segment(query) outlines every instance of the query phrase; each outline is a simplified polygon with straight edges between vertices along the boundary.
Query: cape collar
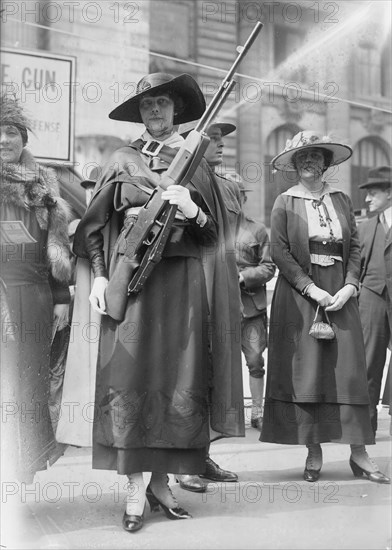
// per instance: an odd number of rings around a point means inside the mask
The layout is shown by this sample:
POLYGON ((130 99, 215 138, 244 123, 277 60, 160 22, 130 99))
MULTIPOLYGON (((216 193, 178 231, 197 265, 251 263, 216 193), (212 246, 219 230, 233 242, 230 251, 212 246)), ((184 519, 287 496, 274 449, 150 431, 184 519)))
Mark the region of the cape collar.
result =
POLYGON ((146 142, 151 140, 152 141, 157 141, 160 143, 162 143, 167 146, 175 148, 176 147, 180 147, 184 141, 184 138, 177 132, 175 132, 170 136, 164 140, 156 140, 147 130, 142 134, 141 139, 146 142))

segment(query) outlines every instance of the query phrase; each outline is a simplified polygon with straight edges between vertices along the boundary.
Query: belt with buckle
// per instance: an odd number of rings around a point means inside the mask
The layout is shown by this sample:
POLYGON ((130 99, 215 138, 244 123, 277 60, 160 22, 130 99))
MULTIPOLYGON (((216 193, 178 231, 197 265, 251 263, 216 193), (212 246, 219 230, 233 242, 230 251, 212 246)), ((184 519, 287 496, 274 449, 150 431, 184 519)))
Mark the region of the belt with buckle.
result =
POLYGON ((309 240, 309 249, 311 254, 325 255, 332 256, 343 256, 343 244, 340 242, 323 241, 319 241, 309 240))

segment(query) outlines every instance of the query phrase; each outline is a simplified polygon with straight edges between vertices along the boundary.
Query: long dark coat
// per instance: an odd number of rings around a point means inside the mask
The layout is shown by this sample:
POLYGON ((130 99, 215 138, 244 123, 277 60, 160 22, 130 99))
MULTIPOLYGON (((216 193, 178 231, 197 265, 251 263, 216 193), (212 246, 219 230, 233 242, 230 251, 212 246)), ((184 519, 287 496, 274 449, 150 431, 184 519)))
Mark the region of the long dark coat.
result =
MULTIPOLYGON (((228 435, 243 435, 242 385, 240 369, 231 367, 240 356, 240 344, 234 336, 222 338, 222 331, 229 335, 239 328, 239 295, 234 254, 224 253, 226 244, 222 231, 228 223, 211 173, 204 161, 189 186, 193 200, 207 213, 208 221, 204 229, 190 222, 176 222, 160 263, 154 269, 141 293, 128 299, 126 317, 122 324, 103 316, 97 375, 96 408, 97 413, 94 425, 94 440, 101 445, 122 449, 149 448, 204 448, 209 442, 208 426, 209 412, 214 429, 228 435), (213 300, 208 305, 203 263, 211 264, 210 258, 214 258, 213 267, 206 270, 207 286, 211 285, 213 300), (212 368, 208 367, 211 350, 212 368), (210 393, 210 407, 207 400, 210 393)), ((153 188, 159 181, 142 160, 137 148, 127 147, 117 151, 106 168, 89 207, 76 232, 74 250, 81 257, 92 257, 103 250, 104 242, 102 231, 110 218, 110 230, 107 245, 122 227, 125 209, 144 205, 148 197, 144 187, 153 188)))

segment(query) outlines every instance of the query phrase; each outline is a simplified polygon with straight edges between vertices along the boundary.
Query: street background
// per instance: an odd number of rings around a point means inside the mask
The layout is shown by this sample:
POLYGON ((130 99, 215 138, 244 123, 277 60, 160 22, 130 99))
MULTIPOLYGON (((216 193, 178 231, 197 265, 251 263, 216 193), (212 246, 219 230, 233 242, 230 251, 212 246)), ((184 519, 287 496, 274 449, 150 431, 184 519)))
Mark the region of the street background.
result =
MULTIPOLYGON (((82 217, 85 209, 85 193, 79 182, 104 165, 113 151, 141 134, 140 126, 109 120, 108 113, 135 91, 137 81, 149 72, 163 71, 177 75, 186 72, 198 80, 208 104, 234 59, 237 46, 244 43, 258 19, 264 23, 263 30, 238 72, 238 83, 219 119, 234 123, 238 129, 226 139, 223 173, 239 173, 253 193, 246 205, 247 213, 269 225, 271 208, 276 196, 294 183, 271 171, 270 161, 297 132, 311 128, 349 144, 355 150, 351 161, 327 173, 328 181, 351 196, 358 218, 365 219, 364 194, 358 187, 372 167, 392 164, 391 1, 359 1, 355 0, 276 2, 237 0, 214 2, 199 0, 102 0, 83 2, 76 0, 2 0, 1 35, 2 85, 14 92, 31 116, 35 134, 28 145, 40 161, 56 168, 63 196, 71 203, 74 219, 82 217)), ((349 446, 324 444, 324 465, 319 483, 311 484, 301 480, 307 449, 258 442, 259 432, 250 427, 248 372, 242 367, 247 421, 246 438, 220 440, 212 444, 212 458, 222 467, 239 473, 239 484, 210 484, 208 493, 200 495, 181 490, 171 475, 173 492, 194 517, 188 521, 170 521, 161 513, 153 515, 146 510, 146 526, 134 535, 122 530, 126 478, 113 472, 91 470, 91 449, 70 447, 52 468, 37 475, 33 485, 23 486, 2 478, 1 548, 66 549, 152 549, 238 549, 391 549, 391 487, 355 479, 348 465, 349 446)), ((391 440, 389 411, 381 407, 377 444, 367 449, 384 473, 391 476, 391 440)))
MULTIPOLYGON (((68 448, 64 456, 48 471, 37 474, 34 484, 23 489, 3 483, 3 516, 1 546, 10 549, 219 549, 364 549, 387 550, 391 548, 391 486, 354 478, 348 463, 349 445, 323 444, 324 464, 319 482, 312 484, 301 480, 307 450, 303 447, 278 445, 258 442, 259 432, 250 427, 248 419, 245 438, 223 439, 212 444, 211 456, 220 466, 238 472, 239 483, 210 483, 206 494, 191 493, 181 489, 171 476, 171 487, 180 504, 194 516, 191 520, 171 521, 161 512, 153 514, 146 508, 145 525, 141 531, 131 534, 122 530, 121 521, 125 506, 126 478, 113 472, 91 470, 91 449, 68 448)), ((369 446, 368 450, 383 472, 390 476, 391 439, 389 434, 390 420, 387 410, 384 406, 380 411, 380 425, 375 446, 369 446)))

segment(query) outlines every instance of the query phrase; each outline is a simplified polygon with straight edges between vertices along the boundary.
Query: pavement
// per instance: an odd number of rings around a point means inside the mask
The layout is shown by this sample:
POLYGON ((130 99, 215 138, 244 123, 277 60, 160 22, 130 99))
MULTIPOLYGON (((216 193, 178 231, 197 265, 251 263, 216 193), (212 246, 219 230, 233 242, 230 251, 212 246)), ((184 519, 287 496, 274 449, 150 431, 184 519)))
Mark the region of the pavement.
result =
MULTIPOLYGON (((171 521, 161 512, 153 514, 146 509, 145 525, 141 531, 129 534, 122 529, 121 523, 126 495, 126 477, 112 472, 91 469, 91 448, 68 447, 64 455, 48 470, 37 474, 33 484, 26 486, 2 480, 2 525, 1 548, 24 549, 288 549, 391 549, 391 486, 373 483, 365 478, 355 479, 349 467, 349 445, 323 444, 324 464, 318 483, 306 483, 302 478, 306 454, 306 447, 260 443, 258 430, 250 427, 249 416, 250 408, 246 407, 247 424, 245 438, 222 439, 211 445, 211 457, 222 467, 237 472, 239 483, 209 483, 207 492, 203 494, 190 493, 181 489, 170 475, 171 488, 179 503, 194 516, 191 520, 171 521)), ((391 476, 391 452, 390 417, 386 408, 381 406, 376 446, 368 446, 368 451, 384 473, 391 476)))

